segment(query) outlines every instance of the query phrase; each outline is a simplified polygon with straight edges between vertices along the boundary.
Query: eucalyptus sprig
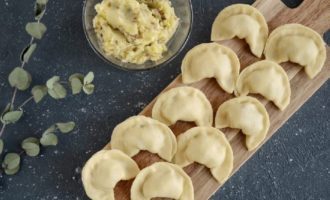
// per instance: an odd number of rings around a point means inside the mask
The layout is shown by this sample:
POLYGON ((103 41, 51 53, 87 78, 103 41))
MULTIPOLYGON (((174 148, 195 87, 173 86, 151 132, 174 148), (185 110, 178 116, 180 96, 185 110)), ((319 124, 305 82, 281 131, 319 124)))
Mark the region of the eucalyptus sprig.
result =
MULTIPOLYGON (((42 137, 38 138, 34 137, 29 137, 25 139, 21 142, 21 149, 22 149, 20 153, 7 153, 4 157, 1 167, 3 172, 8 175, 12 175, 18 172, 20 168, 21 157, 24 153, 28 156, 33 157, 38 156, 42 147, 52 146, 56 146, 58 143, 58 138, 56 134, 58 132, 64 133, 68 133, 72 131, 75 126, 74 122, 70 121, 65 123, 61 122, 55 124, 51 126, 43 132, 42 137)), ((2 153, 3 147, 3 142, 0 138, 0 154, 2 153)))
MULTIPOLYGON (((31 94, 32 96, 28 98, 21 104, 15 110, 13 104, 9 103, 0 116, 0 120, 3 126, 16 123, 23 115, 23 108, 29 101, 33 100, 38 103, 48 94, 55 99, 64 99, 67 95, 67 90, 62 83, 68 83, 73 95, 79 94, 82 90, 83 92, 88 95, 92 94, 94 90, 94 86, 92 83, 94 76, 93 72, 89 72, 86 76, 82 75, 83 74, 76 73, 70 76, 68 82, 60 82, 60 76, 54 76, 47 81, 45 85, 37 85, 31 88, 31 94)), ((17 70, 13 70, 13 72, 9 76, 9 82, 15 82, 15 86, 12 86, 17 88, 16 85, 22 88, 28 87, 26 81, 22 84, 22 80, 28 80, 21 77, 24 77, 24 75, 14 72, 17 70), (21 81, 14 81, 19 80, 21 81)), ((0 135, 1 138, 2 131, 0 135)))
MULTIPOLYGON (((30 42, 22 51, 20 58, 21 65, 14 68, 10 73, 8 77, 8 81, 11 87, 13 87, 13 93, 10 101, 0 115, 0 119, 2 126, 0 130, 0 156, 4 149, 4 142, 1 138, 7 125, 14 124, 20 120, 24 113, 24 106, 32 100, 36 103, 41 102, 47 94, 54 99, 62 99, 66 97, 68 93, 67 91, 69 88, 74 96, 82 92, 88 95, 93 93, 95 87, 93 83, 95 73, 91 72, 85 75, 79 73, 75 73, 70 76, 67 81, 61 81, 59 76, 54 76, 47 80, 46 84, 40 85, 36 85, 31 88, 32 76, 24 67, 28 63, 37 47, 35 40, 41 40, 47 31, 46 25, 41 22, 41 20, 45 14, 48 0, 36 0, 34 8, 34 17, 35 21, 27 23, 25 27, 26 32, 31 36, 30 42), (30 88, 31 96, 17 106, 15 106, 15 102, 18 91, 25 91, 29 89, 30 88)), ((15 174, 19 170, 21 155, 24 153, 29 156, 36 156, 39 154, 41 146, 55 146, 58 142, 55 132, 59 131, 63 133, 71 132, 75 126, 75 122, 68 122, 66 123, 57 123, 47 129, 43 134, 41 138, 29 137, 22 141, 21 148, 24 150, 19 153, 6 153, 2 162, 2 168, 5 173, 9 175, 15 174)))
POLYGON ((13 93, 10 102, 3 111, 1 117, 2 127, 0 131, 0 138, 5 130, 6 125, 17 122, 21 117, 24 112, 20 109, 14 109, 14 105, 17 93, 18 90, 23 91, 29 88, 32 81, 32 76, 28 71, 24 69, 25 64, 28 63, 31 57, 37 46, 34 39, 41 39, 47 30, 47 27, 41 22, 40 22, 43 17, 45 12, 46 12, 46 8, 48 0, 36 0, 34 8, 35 20, 34 22, 28 22, 25 27, 26 32, 31 36, 30 42, 22 51, 20 58, 21 66, 15 67, 9 75, 8 80, 10 84, 13 88, 13 93))

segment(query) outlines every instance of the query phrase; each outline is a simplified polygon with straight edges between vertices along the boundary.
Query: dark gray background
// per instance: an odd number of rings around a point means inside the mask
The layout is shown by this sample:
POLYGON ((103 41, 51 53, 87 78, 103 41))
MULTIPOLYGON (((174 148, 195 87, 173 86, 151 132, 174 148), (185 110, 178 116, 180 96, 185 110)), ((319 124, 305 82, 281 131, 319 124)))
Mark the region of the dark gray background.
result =
MULTIPOLYGON (((110 66, 97 57, 87 43, 82 28, 81 18, 83 1, 75 0, 50 0, 47 13, 43 20, 48 27, 47 34, 38 44, 34 57, 26 67, 33 76, 33 84, 41 84, 54 75, 59 75, 65 79, 74 72, 86 73, 91 70, 95 72, 96 93, 90 96, 83 95, 70 96, 63 100, 57 101, 48 97, 37 105, 32 102, 25 108, 25 114, 22 120, 14 126, 8 126, 3 138, 6 144, 6 151, 20 151, 19 145, 23 138, 33 135, 40 136, 43 130, 55 122, 72 120, 78 123, 73 135, 60 135, 59 146, 43 149, 41 155, 35 158, 24 157, 20 172, 14 176, 0 176, 0 199, 12 200, 29 199, 57 199, 70 200, 87 199, 81 184, 79 170, 87 159, 109 141, 113 127, 129 116, 136 114, 162 90, 180 72, 180 63, 185 52, 196 44, 209 41, 211 23, 219 11, 229 4, 245 1, 205 0, 194 0, 194 25, 191 37, 183 52, 166 67, 149 71, 132 73, 118 70, 110 66)), ((329 100, 330 85, 328 81, 254 156, 217 192, 213 199, 330 199, 330 123, 329 100)), ((2 111, 12 92, 7 82, 7 77, 12 68, 19 65, 19 54, 29 41, 29 37, 24 30, 25 24, 33 19, 33 0, 0 0, 0 107, 2 111)), ((17 102, 20 103, 30 95, 26 92, 18 95, 17 102)), ((293 6, 297 1, 290 1, 293 6)))

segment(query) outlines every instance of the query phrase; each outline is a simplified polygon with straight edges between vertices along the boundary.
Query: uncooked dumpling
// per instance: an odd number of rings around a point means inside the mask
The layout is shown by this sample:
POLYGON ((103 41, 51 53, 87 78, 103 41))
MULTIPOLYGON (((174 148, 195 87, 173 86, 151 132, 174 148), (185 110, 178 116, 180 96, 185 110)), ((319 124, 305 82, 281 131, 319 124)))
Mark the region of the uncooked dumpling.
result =
POLYGON ((150 200, 154 198, 159 197, 180 200, 194 200, 194 191, 191 179, 180 167, 174 164, 163 162, 157 162, 143 169, 136 177, 132 185, 131 190, 131 200, 150 200))
POLYGON ((182 63, 181 69, 182 73, 182 77, 183 83, 187 84, 199 81, 205 78, 216 78, 218 83, 226 92, 231 93, 234 91, 235 84, 239 73, 240 64, 238 59, 234 51, 229 48, 216 43, 205 43, 196 46, 189 51, 185 56, 182 63))
POLYGON ((300 24, 287 24, 279 27, 274 30, 270 35, 267 41, 264 54, 265 54, 266 59, 274 61, 278 63, 289 61, 293 62, 305 67, 305 71, 310 78, 314 78, 321 70, 325 62, 326 58, 326 51, 325 44, 321 36, 315 31, 307 27, 300 24))
POLYGON ((84 187, 86 193, 88 197, 94 200, 114 200, 114 188, 117 183, 121 180, 128 180, 134 178, 140 171, 137 164, 130 157, 118 150, 101 150, 93 155, 87 162, 84 167, 82 171, 82 180, 84 187))
POLYGON ((268 27, 265 19, 263 15, 255 8, 251 6, 243 4, 236 4, 227 7, 220 12, 216 18, 212 26, 211 41, 218 41, 230 39, 234 38, 236 36, 241 39, 245 39, 245 40, 249 45, 251 50, 254 55, 260 58, 264 49, 265 44, 268 36, 268 27))
POLYGON ((162 122, 169 126, 170 125, 174 124, 179 120, 183 121, 194 122, 199 126, 212 126, 213 118, 213 112, 212 107, 210 103, 204 94, 199 90, 195 88, 191 87, 184 86, 180 87, 173 88, 159 95, 153 107, 152 112, 152 118, 153 118, 162 122))
POLYGON ((164 124, 156 120, 141 115, 139 116, 134 116, 129 118, 123 122, 117 125, 113 131, 111 139, 111 149, 118 149, 122 151, 131 157, 137 154, 141 150, 146 150, 152 153, 156 153, 162 158, 168 161, 171 161, 177 149, 177 144, 175 136, 171 130, 164 124))
POLYGON ((255 98, 246 96, 238 97, 229 100, 220 105, 216 114, 215 123, 215 128, 223 128, 228 127, 232 128, 241 129, 246 136, 246 145, 249 151, 255 149, 265 138, 268 131, 270 125, 269 118, 267 111, 263 105, 255 98))
POLYGON ((263 60, 252 64, 244 69, 239 76, 237 83, 237 87, 235 92, 237 96, 243 95, 247 95, 250 93, 256 93, 260 94, 269 100, 274 102, 275 105, 282 110, 286 108, 290 101, 291 92, 290 83, 288 77, 286 73, 281 66, 276 63, 271 61, 263 60))
POLYGON ((178 141, 178 150, 175 156, 173 161, 180 166, 184 167, 194 162, 197 162, 204 165, 210 169, 213 176, 218 182, 223 183, 227 180, 233 168, 233 152, 231 147, 228 141, 223 133, 219 130, 215 128, 211 127, 195 127, 179 135, 177 139, 178 141))

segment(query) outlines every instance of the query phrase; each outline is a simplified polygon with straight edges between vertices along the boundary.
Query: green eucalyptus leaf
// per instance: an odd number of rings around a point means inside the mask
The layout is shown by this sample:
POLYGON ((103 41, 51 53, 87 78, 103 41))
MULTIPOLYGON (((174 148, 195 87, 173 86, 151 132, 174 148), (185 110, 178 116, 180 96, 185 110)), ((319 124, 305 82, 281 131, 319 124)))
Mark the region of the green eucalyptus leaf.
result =
POLYGON ((67 94, 66 89, 59 83, 60 77, 58 76, 54 76, 46 82, 46 85, 48 89, 48 94, 55 99, 58 99, 65 98, 67 94))
POLYGON ((27 155, 32 157, 36 156, 40 153, 40 149, 39 142, 38 143, 30 142, 25 142, 23 141, 21 145, 22 149, 24 149, 24 151, 25 151, 27 155))
POLYGON ((84 75, 80 73, 76 73, 72 74, 69 78, 69 82, 70 81, 74 78, 79 78, 77 79, 81 80, 82 83, 84 79, 84 75))
POLYGON ((94 79, 94 73, 93 72, 89 72, 84 78, 84 82, 83 80, 84 85, 86 85, 92 83, 94 79))
POLYGON ((46 5, 48 2, 48 0, 36 0, 36 3, 43 5, 46 5))
POLYGON ((31 56, 35 50, 37 46, 37 44, 35 43, 31 44, 30 46, 30 44, 23 50, 20 57, 21 57, 21 61, 27 63, 29 60, 31 56))
POLYGON ((4 115, 8 112, 13 110, 13 105, 12 107, 11 103, 8 103, 5 108, 2 112, 0 116, 0 120, 3 124, 2 120, 1 120, 4 115))
POLYGON ((22 145, 25 143, 32 143, 39 144, 39 139, 34 137, 29 137, 25 139, 24 139, 21 144, 22 145))
POLYGON ((5 108, 1 114, 0 119, 0 120, 4 125, 4 123, 3 119, 2 119, 4 115, 8 112, 9 112, 13 110, 13 105, 12 107, 11 103, 8 103, 5 108))
POLYGON ((35 102, 38 103, 43 99, 43 97, 47 95, 48 90, 46 86, 42 85, 36 85, 38 86, 34 86, 31 91, 32 94, 35 102))
POLYGON ((40 139, 40 143, 44 146, 56 146, 58 144, 58 140, 57 136, 53 133, 44 133, 40 139))
POLYGON ((39 4, 36 4, 35 7, 35 20, 39 20, 40 21, 44 15, 46 11, 46 6, 43 6, 39 4))
POLYGON ((46 10, 46 5, 48 1, 49 0, 36 0, 35 7, 34 6, 35 16, 35 20, 41 20, 41 19, 43 16, 46 10))
POLYGON ((4 172, 8 175, 13 175, 17 173, 19 171, 20 167, 20 166, 15 167, 17 168, 11 169, 4 169, 4 172))
POLYGON ((73 130, 75 126, 75 122, 71 121, 70 122, 62 123, 56 123, 56 125, 60 131, 60 132, 64 133, 68 133, 72 131, 73 130))
POLYGON ((2 166, 4 169, 8 169, 11 170, 16 168, 19 167, 20 163, 20 156, 16 153, 10 153, 6 154, 3 161, 2 166))
POLYGON ((53 125, 51 126, 47 129, 45 130, 43 134, 54 133, 56 131, 56 127, 57 126, 53 125))
POLYGON ((17 110, 15 111, 11 111, 7 112, 1 116, 1 122, 4 124, 8 124, 15 123, 21 118, 23 114, 23 110, 17 110))
POLYGON ((39 22, 31 22, 27 23, 25 28, 27 33, 33 37, 39 39, 41 39, 46 31, 47 29, 47 28, 43 23, 39 22))
POLYGON ((55 83, 54 86, 53 90, 58 94, 60 98, 65 98, 67 94, 66 90, 63 85, 62 85, 59 83, 55 83))
POLYGON ((72 74, 69 78, 70 85, 72 90, 72 94, 77 94, 81 92, 83 86, 84 76, 85 75, 78 73, 74 73, 76 74, 72 74))
POLYGON ((55 99, 61 99, 66 97, 67 93, 66 89, 59 83, 54 83, 53 88, 54 89, 48 89, 48 94, 55 99))
POLYGON ((94 91, 95 86, 92 84, 88 84, 83 86, 83 91, 88 95, 92 94, 94 91))
POLYGON ((12 107, 11 103, 8 103, 5 108, 1 114, 1 116, 5 114, 7 112, 13 110, 13 105, 12 107))
POLYGON ((70 81, 70 85, 72 90, 72 94, 79 94, 82 90, 83 86, 82 81, 78 78, 74 77, 70 80, 68 81, 70 81))
POLYGON ((0 139, 0 156, 2 154, 4 147, 4 143, 2 139, 0 139))
POLYGON ((48 92, 48 93, 52 98, 56 99, 60 99, 59 95, 54 91, 49 89, 48 92))
POLYGON ((12 87, 16 87, 19 90, 24 90, 28 89, 31 83, 32 79, 31 75, 25 70, 24 69, 20 67, 16 67, 9 75, 8 80, 10 84, 12 87))
POLYGON ((59 82, 60 81, 60 77, 58 76, 53 76, 53 77, 48 80, 47 79, 46 85, 48 89, 53 89, 55 83, 59 82))

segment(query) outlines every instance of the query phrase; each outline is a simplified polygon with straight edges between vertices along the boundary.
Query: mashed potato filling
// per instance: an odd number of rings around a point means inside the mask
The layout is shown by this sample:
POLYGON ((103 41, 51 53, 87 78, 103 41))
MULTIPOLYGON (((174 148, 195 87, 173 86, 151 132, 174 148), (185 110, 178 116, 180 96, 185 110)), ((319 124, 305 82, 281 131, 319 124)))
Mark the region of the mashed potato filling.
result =
POLYGON ((128 62, 132 63, 141 64, 149 60, 156 61, 162 58, 163 52, 167 51, 166 44, 176 30, 179 20, 174 11, 169 0, 104 0, 95 6, 97 14, 93 21, 93 25, 101 46, 106 55, 114 57, 124 62, 128 62))

